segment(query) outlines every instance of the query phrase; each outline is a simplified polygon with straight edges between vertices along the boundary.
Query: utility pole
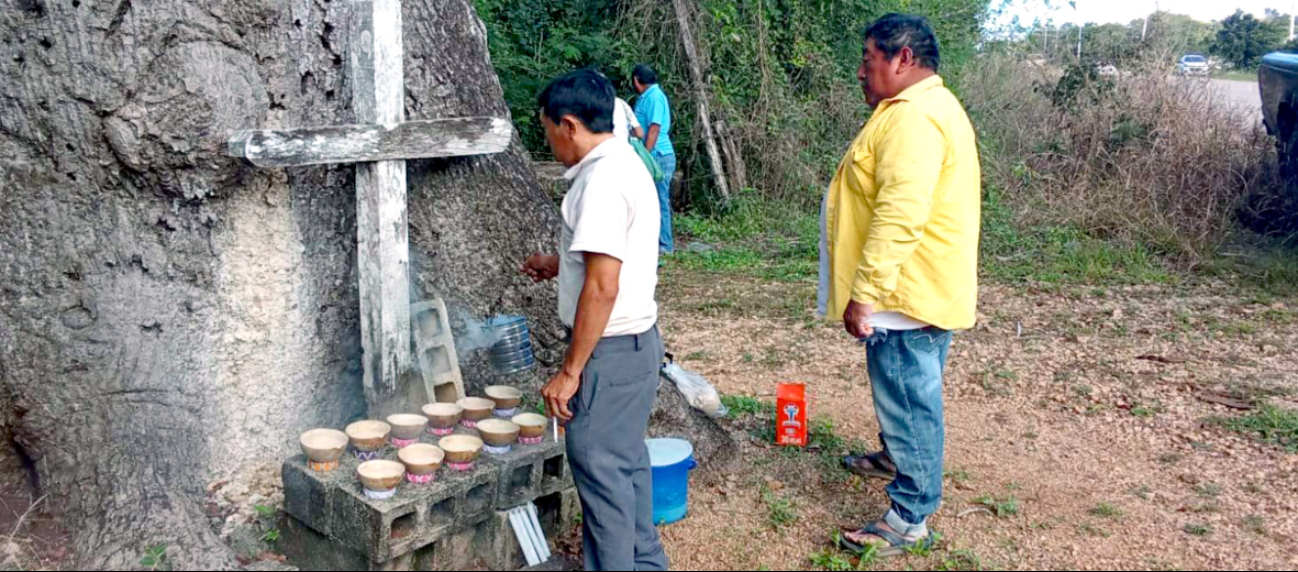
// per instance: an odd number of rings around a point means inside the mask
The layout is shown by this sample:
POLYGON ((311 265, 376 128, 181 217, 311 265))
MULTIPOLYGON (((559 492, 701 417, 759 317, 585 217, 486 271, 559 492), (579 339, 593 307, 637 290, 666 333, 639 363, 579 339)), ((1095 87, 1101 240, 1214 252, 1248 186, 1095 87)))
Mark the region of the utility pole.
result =
MULTIPOLYGON (((1152 16, 1160 12, 1160 8, 1159 1, 1155 0, 1154 12, 1147 15, 1144 21, 1144 24, 1142 30, 1142 43, 1146 41, 1150 21, 1152 16)), ((1291 34, 1292 36, 1292 29, 1291 34)))
POLYGON ((1298 0, 1291 5, 1291 13, 1289 33, 1288 40, 1290 42, 1294 41, 1295 37, 1295 8, 1298 7, 1298 0))

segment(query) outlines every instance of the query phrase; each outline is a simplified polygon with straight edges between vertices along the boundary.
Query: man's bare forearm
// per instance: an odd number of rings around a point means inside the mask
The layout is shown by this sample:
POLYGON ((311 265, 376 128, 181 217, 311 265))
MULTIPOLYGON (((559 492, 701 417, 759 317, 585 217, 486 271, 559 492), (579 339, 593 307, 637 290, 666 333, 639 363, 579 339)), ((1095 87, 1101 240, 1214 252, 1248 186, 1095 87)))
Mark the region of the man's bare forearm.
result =
POLYGON ((652 152, 657 142, 661 128, 660 124, 653 124, 649 127, 645 141, 645 148, 652 152))
POLYGON ((611 270, 607 268, 601 268, 607 261, 588 264, 588 273, 578 303, 571 344, 565 357, 563 366, 564 372, 574 377, 580 378, 595 348, 601 340, 609 322, 619 291, 617 278, 620 273, 620 262, 610 258, 616 266, 611 279, 599 270, 611 270))

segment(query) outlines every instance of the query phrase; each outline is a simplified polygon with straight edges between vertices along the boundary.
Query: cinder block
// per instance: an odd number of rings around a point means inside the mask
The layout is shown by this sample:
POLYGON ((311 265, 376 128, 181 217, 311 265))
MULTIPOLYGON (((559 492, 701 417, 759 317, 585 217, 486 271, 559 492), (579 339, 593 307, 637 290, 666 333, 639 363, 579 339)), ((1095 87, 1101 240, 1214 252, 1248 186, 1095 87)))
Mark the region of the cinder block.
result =
POLYGON ((412 551, 383 562, 372 561, 363 553, 343 546, 332 538, 319 534, 291 516, 285 518, 281 530, 282 535, 279 546, 288 563, 302 570, 333 571, 372 571, 395 572, 441 570, 495 569, 486 564, 490 554, 489 550, 496 538, 485 524, 488 520, 484 514, 477 521, 459 525, 449 531, 438 541, 416 548, 412 551))
POLYGON ((448 314, 444 301, 440 298, 413 304, 411 308, 412 333, 416 348, 416 357, 424 383, 426 396, 430 401, 452 402, 466 397, 448 314))
POLYGON ((318 532, 292 516, 286 516, 280 526, 281 538, 277 545, 277 550, 285 556, 289 564, 301 570, 330 571, 358 570, 363 571, 380 570, 386 568, 395 568, 397 563, 375 564, 363 553, 342 546, 331 538, 318 532))
POLYGON ((564 489, 573 488, 572 480, 567 461, 565 444, 562 439, 556 443, 548 434, 544 443, 529 446, 515 444, 511 452, 504 455, 486 455, 486 463, 499 473, 499 493, 495 503, 497 509, 505 510, 564 489))
MULTIPOLYGON (((536 501, 548 535, 552 532, 545 519, 552 518, 570 524, 579 510, 563 443, 549 439, 535 446, 518 445, 504 456, 482 455, 473 471, 461 473, 442 468, 436 482, 425 485, 402 484, 395 498, 379 501, 366 498, 355 475, 359 463, 351 456, 345 457, 337 470, 326 473, 311 472, 302 456, 286 460, 281 471, 285 488, 285 510, 306 547, 297 557, 304 569, 414 570, 483 568, 499 569, 513 563, 502 560, 515 556, 508 547, 518 548, 511 528, 503 531, 497 524, 497 511, 536 501)), ((396 449, 384 450, 381 458, 397 461, 396 449)), ((421 441, 435 445, 439 439, 426 435, 421 441)), ((458 429, 457 434, 477 434, 474 430, 458 429)))
MULTIPOLYGON (((363 554, 372 562, 387 562, 434 542, 454 529, 458 522, 479 517, 493 510, 499 472, 480 467, 473 472, 459 473, 447 470, 440 472, 436 482, 425 485, 402 484, 394 498, 386 500, 373 500, 364 496, 361 486, 354 476, 357 463, 354 459, 346 460, 338 470, 327 473, 310 472, 301 456, 285 462, 283 471, 285 487, 285 511, 318 533, 334 538, 340 544, 363 554)), ((395 451, 390 451, 388 456, 395 460, 395 451)))
MULTIPOLYGON (((557 552, 555 543, 557 539, 566 534, 576 525, 577 517, 580 513, 580 503, 576 490, 571 488, 535 499, 539 521, 552 553, 557 552)), ((492 569, 501 570, 520 570, 527 566, 526 558, 514 532, 507 511, 500 511, 495 514, 496 525, 499 531, 491 553, 497 555, 497 560, 492 569)))
POLYGON ((501 541, 500 531, 495 519, 495 510, 478 516, 476 520, 466 522, 440 541, 422 557, 416 559, 420 570, 501 570, 498 546, 501 541))

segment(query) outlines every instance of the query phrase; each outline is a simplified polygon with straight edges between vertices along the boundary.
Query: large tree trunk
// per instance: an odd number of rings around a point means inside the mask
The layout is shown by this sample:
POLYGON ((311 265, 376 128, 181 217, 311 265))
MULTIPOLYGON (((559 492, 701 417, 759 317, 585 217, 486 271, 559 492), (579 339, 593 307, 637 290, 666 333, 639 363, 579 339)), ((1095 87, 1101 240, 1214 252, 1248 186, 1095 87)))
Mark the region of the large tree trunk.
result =
MULTIPOLYGON (((169 562, 179 568, 223 568, 233 564, 201 510, 206 486, 216 479, 238 479, 295 451, 298 432, 317 426, 338 427, 365 414, 360 377, 353 168, 348 166, 256 171, 221 156, 229 130, 347 123, 353 121, 344 61, 348 3, 338 0, 0 0, 0 376, 4 427, 39 474, 39 486, 66 519, 82 566, 135 567, 147 546, 170 545, 169 562)), ((531 286, 514 272, 526 252, 552 246, 557 213, 535 182, 519 145, 501 156, 410 163, 410 233, 416 297, 440 295, 463 317, 508 311, 528 314, 549 362, 557 349, 552 288, 531 286)), ((417 119, 508 114, 487 54, 485 31, 466 0, 405 0, 407 117, 417 119)), ((490 381, 482 366, 465 364, 470 387, 490 381)))

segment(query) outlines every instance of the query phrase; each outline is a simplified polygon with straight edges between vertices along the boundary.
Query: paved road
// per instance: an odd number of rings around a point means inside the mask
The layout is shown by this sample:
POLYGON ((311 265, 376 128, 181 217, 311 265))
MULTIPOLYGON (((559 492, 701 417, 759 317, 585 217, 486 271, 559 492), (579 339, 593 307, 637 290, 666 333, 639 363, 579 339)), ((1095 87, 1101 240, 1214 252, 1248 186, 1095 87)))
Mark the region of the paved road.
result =
POLYGON ((1211 85, 1214 91, 1237 107, 1251 112, 1256 121, 1260 122, 1262 117, 1261 108, 1261 100, 1257 82, 1218 80, 1212 80, 1211 85))

